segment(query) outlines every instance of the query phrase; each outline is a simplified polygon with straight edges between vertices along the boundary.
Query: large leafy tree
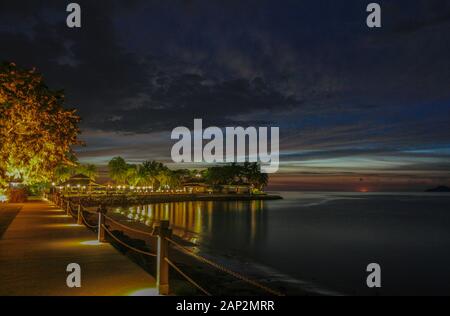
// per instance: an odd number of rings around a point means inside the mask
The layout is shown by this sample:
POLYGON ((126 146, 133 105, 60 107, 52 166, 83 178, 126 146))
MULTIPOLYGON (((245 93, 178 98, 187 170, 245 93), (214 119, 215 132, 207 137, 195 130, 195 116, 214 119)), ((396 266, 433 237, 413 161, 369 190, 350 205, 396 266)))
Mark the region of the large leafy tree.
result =
POLYGON ((237 164, 233 164, 222 166, 217 166, 208 168, 205 173, 205 178, 207 183, 214 185, 227 185, 246 184, 250 184, 254 188, 262 190, 267 186, 269 179, 268 175, 260 171, 260 167, 258 163, 251 163, 247 162, 241 165, 237 164))
POLYGON ((13 63, 0 64, 0 182, 4 183, 10 180, 21 180, 25 184, 30 185, 38 183, 51 181, 58 166, 74 164, 71 157, 73 157, 72 146, 80 143, 77 138, 79 133, 78 123, 80 119, 75 110, 68 110, 63 107, 64 97, 62 91, 52 91, 45 84, 42 76, 34 70, 25 70, 18 67, 13 63))

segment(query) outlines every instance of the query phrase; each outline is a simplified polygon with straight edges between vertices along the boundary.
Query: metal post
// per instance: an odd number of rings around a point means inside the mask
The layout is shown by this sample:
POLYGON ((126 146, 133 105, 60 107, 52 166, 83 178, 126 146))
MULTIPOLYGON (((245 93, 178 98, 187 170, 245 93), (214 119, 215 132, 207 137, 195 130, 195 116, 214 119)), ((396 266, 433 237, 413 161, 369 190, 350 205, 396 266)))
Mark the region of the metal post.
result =
POLYGON ((105 221, 104 218, 104 216, 102 208, 100 208, 98 212, 98 241, 100 242, 104 242, 106 241, 105 234, 105 230, 103 226, 105 221))
POLYGON ((157 285, 158 291, 160 295, 169 295, 169 266, 165 258, 168 258, 168 242, 165 238, 170 238, 172 234, 172 230, 169 227, 169 221, 160 221, 160 226, 155 229, 158 235, 157 260, 157 285))
POLYGON ((69 217, 70 213, 70 202, 68 199, 67 204, 66 213, 69 217))
POLYGON ((78 206, 77 220, 77 224, 80 225, 84 224, 83 223, 82 218, 82 208, 80 203, 78 206))

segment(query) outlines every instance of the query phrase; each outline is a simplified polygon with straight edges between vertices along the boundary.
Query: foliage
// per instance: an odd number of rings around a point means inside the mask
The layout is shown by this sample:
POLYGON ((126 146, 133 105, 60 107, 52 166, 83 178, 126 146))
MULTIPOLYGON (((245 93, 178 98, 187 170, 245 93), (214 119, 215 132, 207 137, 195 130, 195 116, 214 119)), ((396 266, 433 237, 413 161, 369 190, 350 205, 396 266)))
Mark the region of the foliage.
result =
POLYGON ((64 97, 62 92, 50 90, 45 84, 42 77, 34 70, 22 70, 12 63, 0 65, 0 180, 4 184, 10 180, 20 180, 25 185, 51 181, 58 166, 65 166, 72 165, 72 146, 80 143, 77 139, 79 133, 78 124, 80 119, 75 110, 67 110, 63 107, 64 97))
POLYGON ((108 165, 109 171, 109 176, 115 181, 119 184, 125 184, 127 180, 128 174, 129 176, 128 170, 128 166, 125 160, 121 157, 115 157, 110 161, 108 165))
POLYGON ((24 188, 16 188, 14 189, 9 189, 7 193, 8 197, 8 202, 13 203, 22 203, 26 202, 28 197, 27 192, 24 188))
POLYGON ((95 181, 98 176, 98 170, 96 165, 90 164, 76 164, 75 162, 73 166, 61 165, 58 166, 55 171, 55 175, 54 180, 59 183, 65 182, 70 179, 73 175, 80 174, 88 177, 92 180, 95 181))
POLYGON ((155 189, 176 188, 181 187, 183 183, 205 182, 211 185, 217 186, 222 185, 234 185, 238 184, 251 186, 256 190, 263 190, 268 183, 269 178, 267 174, 261 173, 259 164, 255 163, 233 164, 222 166, 217 166, 211 167, 204 171, 182 169, 172 170, 163 164, 155 161, 147 161, 139 165, 129 164, 121 157, 116 157, 111 160, 109 164, 109 173, 111 178, 119 185, 140 186, 150 186, 155 189))
POLYGON ((212 185, 232 185, 247 184, 251 185, 255 189, 261 190, 267 185, 269 180, 268 175, 260 171, 260 167, 258 163, 249 163, 247 162, 241 165, 235 164, 220 166, 211 167, 206 170, 205 175, 206 182, 212 185))
POLYGON ((94 182, 98 175, 98 171, 96 166, 92 164, 88 164, 84 165, 81 165, 77 166, 76 171, 76 173, 84 175, 88 177, 92 180, 93 180, 94 182))

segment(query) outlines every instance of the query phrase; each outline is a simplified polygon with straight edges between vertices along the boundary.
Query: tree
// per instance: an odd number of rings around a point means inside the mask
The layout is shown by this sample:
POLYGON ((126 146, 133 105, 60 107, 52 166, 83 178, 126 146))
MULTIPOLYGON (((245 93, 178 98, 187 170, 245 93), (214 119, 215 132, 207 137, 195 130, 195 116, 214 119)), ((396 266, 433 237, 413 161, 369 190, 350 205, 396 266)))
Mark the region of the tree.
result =
POLYGON ((74 167, 69 166, 65 165, 59 165, 56 169, 54 174, 54 178, 56 181, 57 182, 63 182, 67 181, 70 177, 74 175, 76 171, 74 167))
POLYGON ((109 173, 110 177, 119 184, 122 185, 122 184, 126 184, 128 173, 128 166, 125 160, 121 157, 115 157, 108 163, 109 173))
POLYGON ((33 69, 29 70, 20 69, 13 63, 5 63, 0 66, 0 182, 5 183, 11 180, 21 180, 26 186, 38 183, 51 181, 58 166, 69 166, 74 164, 71 159, 73 155, 72 146, 80 143, 78 139, 79 130, 78 125, 80 119, 75 110, 64 109, 64 94, 60 91, 52 91, 45 84, 42 76, 33 69))
POLYGON ((165 166, 161 163, 154 161, 145 161, 142 165, 142 171, 145 175, 146 183, 154 188, 156 188, 159 181, 158 180, 160 174, 165 168, 165 166))
POLYGON ((267 186, 269 179, 268 175, 260 171, 260 165, 257 163, 251 163, 247 162, 242 165, 232 164, 218 167, 220 166, 211 167, 207 169, 204 175, 206 182, 212 185, 227 185, 250 184, 254 188, 259 190, 263 190, 265 186, 267 186))
POLYGON ((267 174, 260 171, 260 165, 257 163, 251 163, 247 162, 242 166, 242 170, 241 174, 243 178, 243 181, 247 183, 252 185, 252 187, 261 190, 268 184, 269 178, 267 174))
POLYGON ((77 172, 88 177, 92 180, 93 180, 94 182, 98 175, 98 171, 96 166, 92 164, 88 164, 84 165, 79 165, 77 169, 77 172))
POLYGON ((139 174, 138 171, 138 166, 136 165, 127 165, 126 179, 126 183, 131 186, 136 186, 139 184, 140 180, 139 174))

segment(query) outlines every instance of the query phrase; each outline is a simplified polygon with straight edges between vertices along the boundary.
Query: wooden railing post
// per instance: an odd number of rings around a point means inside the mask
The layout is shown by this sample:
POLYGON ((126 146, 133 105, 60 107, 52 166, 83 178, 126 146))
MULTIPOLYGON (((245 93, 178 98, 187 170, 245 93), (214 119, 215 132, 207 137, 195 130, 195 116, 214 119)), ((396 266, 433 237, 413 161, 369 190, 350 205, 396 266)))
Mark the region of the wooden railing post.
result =
POLYGON ((169 263, 164 259, 168 258, 168 242, 165 238, 171 238, 172 231, 169 227, 170 224, 169 221, 160 221, 160 226, 155 228, 155 231, 158 237, 157 245, 157 285, 158 291, 160 295, 169 295, 169 263))
POLYGON ((83 224, 82 215, 82 208, 80 203, 78 206, 77 219, 77 223, 78 225, 82 225, 83 224))
POLYGON ((100 206, 98 210, 98 241, 100 242, 104 242, 106 241, 105 234, 105 230, 103 226, 104 226, 105 221, 104 210, 102 206, 100 206))
POLYGON ((69 217, 70 213, 70 201, 68 200, 66 204, 66 215, 68 215, 69 217))

